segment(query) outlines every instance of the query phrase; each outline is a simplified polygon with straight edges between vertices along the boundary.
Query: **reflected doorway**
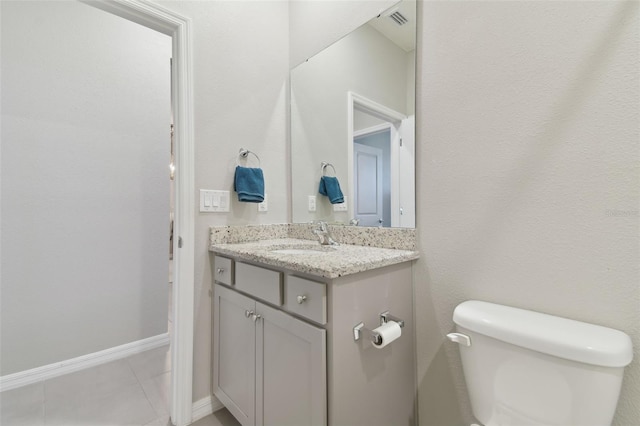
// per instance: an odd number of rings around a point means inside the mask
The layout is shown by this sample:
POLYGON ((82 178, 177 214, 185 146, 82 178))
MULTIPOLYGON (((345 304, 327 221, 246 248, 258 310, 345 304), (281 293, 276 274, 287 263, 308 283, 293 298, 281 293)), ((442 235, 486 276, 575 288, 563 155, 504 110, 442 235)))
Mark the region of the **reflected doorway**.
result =
POLYGON ((352 216, 360 226, 395 227, 415 227, 415 169, 414 116, 408 116, 349 91, 349 112, 348 121, 349 143, 349 187, 353 202, 351 208, 352 216))

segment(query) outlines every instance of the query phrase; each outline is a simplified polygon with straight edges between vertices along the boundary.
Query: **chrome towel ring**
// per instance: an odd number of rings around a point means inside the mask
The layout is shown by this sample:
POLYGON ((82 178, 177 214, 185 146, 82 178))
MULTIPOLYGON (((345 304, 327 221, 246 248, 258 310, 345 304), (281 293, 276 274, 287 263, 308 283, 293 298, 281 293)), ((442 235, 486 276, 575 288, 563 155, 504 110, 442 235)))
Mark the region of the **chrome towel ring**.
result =
POLYGON ((239 162, 241 158, 248 159, 248 155, 251 154, 257 159, 259 168, 261 165, 260 159, 258 155, 254 152, 247 149, 241 148, 240 148, 238 156, 236 162, 236 166, 240 166, 239 162))
POLYGON ((335 178, 336 174, 336 170, 334 166, 331 163, 323 162, 321 164, 321 172, 322 176, 327 176, 326 173, 326 169, 327 167, 331 167, 332 170, 333 168, 333 174, 335 178))

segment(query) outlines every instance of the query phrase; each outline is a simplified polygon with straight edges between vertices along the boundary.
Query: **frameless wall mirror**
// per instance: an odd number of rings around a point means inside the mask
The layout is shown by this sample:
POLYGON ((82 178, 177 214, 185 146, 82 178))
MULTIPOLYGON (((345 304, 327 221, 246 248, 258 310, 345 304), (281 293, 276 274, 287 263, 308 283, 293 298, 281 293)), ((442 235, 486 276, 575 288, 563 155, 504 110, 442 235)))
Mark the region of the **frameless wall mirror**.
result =
POLYGON ((322 220, 332 223, 355 224, 362 226, 415 227, 415 69, 416 1, 404 0, 319 53, 291 70, 291 131, 292 209, 294 222, 306 222, 322 220), (319 194, 319 185, 323 175, 337 178, 345 203, 331 204, 332 197, 319 194))

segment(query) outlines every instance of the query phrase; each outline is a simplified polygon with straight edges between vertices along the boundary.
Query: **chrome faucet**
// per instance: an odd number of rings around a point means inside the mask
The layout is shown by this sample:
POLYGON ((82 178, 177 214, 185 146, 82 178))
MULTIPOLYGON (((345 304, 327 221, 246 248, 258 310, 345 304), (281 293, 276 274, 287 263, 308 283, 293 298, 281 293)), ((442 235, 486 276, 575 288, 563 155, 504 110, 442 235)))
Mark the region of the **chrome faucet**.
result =
POLYGON ((313 230, 313 232, 318 238, 321 245, 339 245, 332 237, 328 227, 327 223, 323 221, 317 221, 318 228, 313 230))

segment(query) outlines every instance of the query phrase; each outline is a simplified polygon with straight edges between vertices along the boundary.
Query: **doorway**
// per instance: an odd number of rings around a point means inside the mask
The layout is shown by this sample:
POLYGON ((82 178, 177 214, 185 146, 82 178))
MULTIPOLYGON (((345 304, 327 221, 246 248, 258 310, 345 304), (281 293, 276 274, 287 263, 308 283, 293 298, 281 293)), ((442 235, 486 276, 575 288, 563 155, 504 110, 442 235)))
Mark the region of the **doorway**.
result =
POLYGON ((354 219, 359 220, 360 226, 415 227, 415 201, 412 194, 415 187, 415 166, 414 119, 355 93, 348 92, 347 144, 349 192, 353 201, 350 211, 354 219), (378 156, 380 161, 374 160, 378 156))
POLYGON ((175 178, 174 185, 175 193, 173 255, 173 332, 171 336, 171 415, 172 423, 178 426, 191 424, 193 408, 192 393, 193 367, 194 295, 194 221, 195 209, 194 180, 194 145, 192 32, 190 19, 153 3, 137 0, 111 0, 98 2, 87 0, 80 0, 90 5, 168 35, 172 38, 172 83, 171 106, 174 128, 175 158, 175 178))
POLYGON ((167 35, 172 38, 171 107, 174 129, 173 135, 175 154, 174 207, 173 230, 173 264, 172 273, 173 283, 172 302, 173 328, 171 336, 171 405, 170 410, 172 423, 178 426, 191 424, 193 409, 192 389, 193 375, 194 284, 194 227, 195 204, 194 187, 195 172, 194 157, 193 76, 192 39, 191 20, 159 5, 150 2, 138 0, 107 0, 103 1, 79 0, 84 3, 167 35))

